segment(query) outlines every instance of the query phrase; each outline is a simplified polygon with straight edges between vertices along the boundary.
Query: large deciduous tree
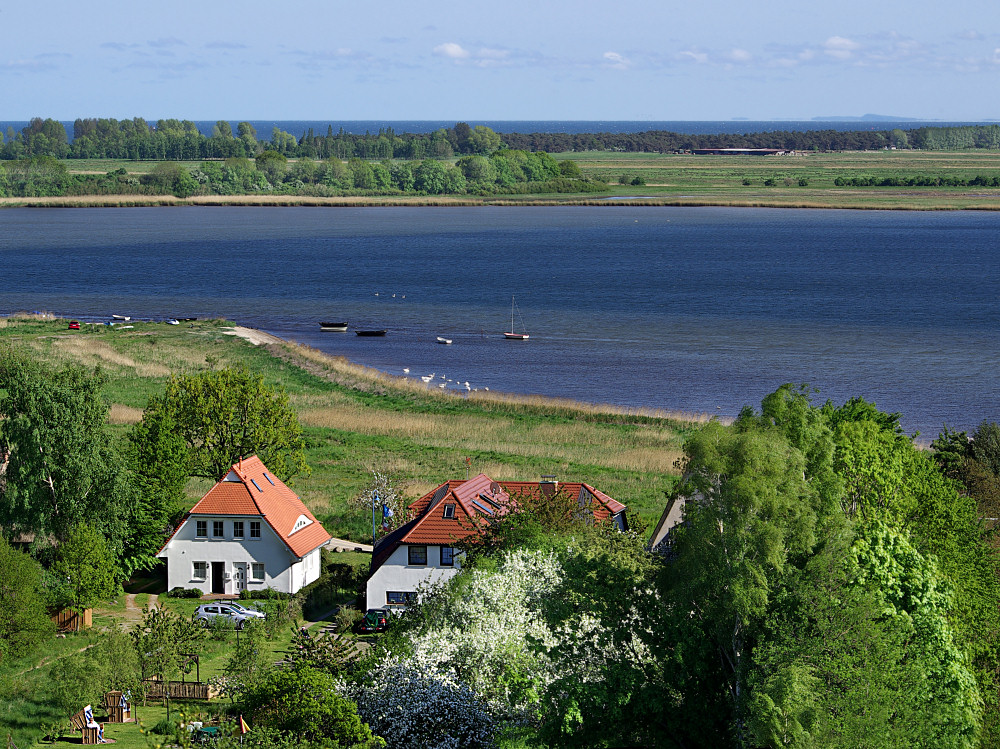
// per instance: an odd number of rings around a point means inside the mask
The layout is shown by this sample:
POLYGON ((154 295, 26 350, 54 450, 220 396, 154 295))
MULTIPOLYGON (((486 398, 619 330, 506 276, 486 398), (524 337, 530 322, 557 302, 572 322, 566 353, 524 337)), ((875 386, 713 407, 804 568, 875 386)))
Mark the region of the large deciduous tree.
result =
POLYGON ((143 418, 143 428, 151 438, 169 431, 181 438, 188 448, 188 474, 217 480, 242 458, 256 454, 282 481, 307 472, 301 428, 284 389, 268 387, 261 376, 242 368, 227 368, 222 370, 172 377, 163 395, 150 400, 143 418))
MULTIPOLYGON (((68 537, 60 544, 55 562, 52 567, 53 573, 66 581, 72 594, 71 607, 80 614, 100 601, 109 599, 121 591, 118 577, 120 573, 114 555, 110 550, 103 535, 83 522, 72 529, 68 537)), ((81 619, 77 616, 77 629, 81 619)))

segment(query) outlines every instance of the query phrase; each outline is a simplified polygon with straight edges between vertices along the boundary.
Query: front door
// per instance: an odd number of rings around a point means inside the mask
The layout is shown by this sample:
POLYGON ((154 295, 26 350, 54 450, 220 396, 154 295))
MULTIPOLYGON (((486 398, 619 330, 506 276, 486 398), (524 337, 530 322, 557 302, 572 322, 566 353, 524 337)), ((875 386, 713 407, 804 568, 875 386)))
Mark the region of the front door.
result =
POLYGON ((247 573, 247 563, 235 563, 234 568, 235 588, 235 592, 238 596, 242 591, 246 589, 247 573))
POLYGON ((224 562, 212 562, 212 594, 225 594, 224 568, 224 562))

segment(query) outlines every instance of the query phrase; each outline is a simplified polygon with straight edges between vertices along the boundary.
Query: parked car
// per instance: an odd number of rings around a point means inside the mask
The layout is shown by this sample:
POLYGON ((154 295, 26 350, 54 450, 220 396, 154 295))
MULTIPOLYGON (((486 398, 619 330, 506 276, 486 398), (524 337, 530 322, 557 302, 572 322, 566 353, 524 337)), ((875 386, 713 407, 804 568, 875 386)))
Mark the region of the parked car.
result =
POLYGON ((378 632, 383 632, 388 629, 389 613, 386 609, 373 608, 368 610, 355 627, 355 631, 360 634, 378 632))
POLYGON ((254 619, 264 620, 265 616, 262 612, 247 608, 233 602, 220 602, 203 604, 197 607, 194 614, 195 620, 200 622, 205 627, 209 627, 216 618, 224 617, 233 624, 236 629, 242 629, 247 621, 254 619))
POLYGON ((68 323, 68 329, 73 330, 80 330, 81 328, 79 321, 73 320, 68 323))

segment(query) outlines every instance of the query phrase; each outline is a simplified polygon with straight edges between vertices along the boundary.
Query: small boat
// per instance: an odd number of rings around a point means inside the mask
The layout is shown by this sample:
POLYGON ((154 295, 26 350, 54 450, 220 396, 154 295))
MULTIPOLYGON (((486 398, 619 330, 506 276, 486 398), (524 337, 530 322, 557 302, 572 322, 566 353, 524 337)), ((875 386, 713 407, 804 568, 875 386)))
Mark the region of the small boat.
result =
POLYGON ((322 331, 343 332, 346 332, 348 326, 348 322, 320 322, 319 324, 322 331))
POLYGON ((132 317, 128 316, 115 314, 112 314, 111 317, 112 319, 122 321, 130 321, 132 317))
POLYGON ((180 317, 176 318, 173 318, 181 322, 190 322, 197 321, 198 317, 180 317))
POLYGON ((448 339, 440 336, 438 336, 436 340, 437 340, 437 343, 442 344, 448 345, 452 344, 452 339, 448 339))
MULTIPOLYGON (((529 338, 529 336, 526 332, 516 333, 514 327, 514 315, 515 309, 517 309, 518 317, 520 317, 520 313, 517 307, 513 295, 512 297, 511 321, 510 332, 504 332, 505 338, 509 340, 525 340, 529 338)), ((524 329, 523 319, 521 319, 521 328, 524 329)))
POLYGON ((172 325, 180 325, 179 320, 175 319, 170 319, 166 321, 167 324, 172 325))
POLYGON ((379 337, 387 335, 387 330, 383 329, 381 330, 356 330, 356 336, 373 337, 379 337))

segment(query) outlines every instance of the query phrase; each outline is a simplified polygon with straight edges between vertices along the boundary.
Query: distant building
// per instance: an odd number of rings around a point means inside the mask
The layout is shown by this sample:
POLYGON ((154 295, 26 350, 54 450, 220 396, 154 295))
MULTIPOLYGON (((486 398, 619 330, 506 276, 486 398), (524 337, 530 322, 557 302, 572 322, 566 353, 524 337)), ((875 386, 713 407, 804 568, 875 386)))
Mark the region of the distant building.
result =
POLYGON ((691 153, 698 155, 752 155, 756 156, 777 155, 783 155, 790 152, 786 149, 754 148, 701 148, 699 149, 691 149, 691 153))
POLYGON ((503 516, 516 506, 518 498, 558 491, 565 492, 576 499, 582 519, 587 522, 612 522, 622 531, 627 530, 626 506, 585 483, 547 481, 535 482, 498 482, 483 474, 467 480, 448 481, 409 505, 410 520, 378 541, 374 548, 367 588, 367 606, 372 607, 401 607, 416 600, 420 587, 448 579, 459 571, 462 562, 454 544, 476 532, 478 524, 503 516))
POLYGON ((195 505, 157 555, 167 561, 167 588, 201 589, 205 593, 232 594, 269 588, 293 594, 318 578, 321 570, 320 549, 331 537, 294 492, 270 473, 260 459, 255 456, 239 462, 195 505))

